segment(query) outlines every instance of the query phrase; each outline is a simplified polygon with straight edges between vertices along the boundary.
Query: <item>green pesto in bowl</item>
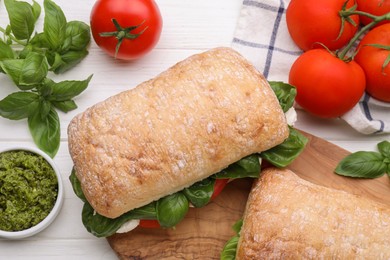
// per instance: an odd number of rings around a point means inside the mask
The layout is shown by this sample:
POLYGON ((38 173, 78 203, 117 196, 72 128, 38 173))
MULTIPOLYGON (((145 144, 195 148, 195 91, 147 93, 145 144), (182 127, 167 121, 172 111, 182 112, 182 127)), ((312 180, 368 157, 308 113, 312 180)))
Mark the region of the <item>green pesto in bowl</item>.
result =
POLYGON ((19 150, 12 150, 0 153, 0 230, 7 231, 19 231, 27 229, 36 225, 42 221, 50 212, 56 202, 58 194, 58 182, 55 171, 49 163, 40 155, 29 151, 19 150))

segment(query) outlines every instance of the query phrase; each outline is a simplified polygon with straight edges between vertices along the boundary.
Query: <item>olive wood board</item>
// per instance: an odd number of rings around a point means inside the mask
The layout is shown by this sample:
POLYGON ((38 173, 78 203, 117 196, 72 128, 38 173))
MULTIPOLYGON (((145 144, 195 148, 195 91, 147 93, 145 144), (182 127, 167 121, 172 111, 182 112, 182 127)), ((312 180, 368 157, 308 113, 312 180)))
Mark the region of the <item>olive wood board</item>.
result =
MULTIPOLYGON (((230 182, 216 199, 203 208, 191 208, 184 220, 173 229, 161 229, 137 228, 130 232, 122 234, 116 234, 107 238, 108 243, 115 252, 119 259, 219 259, 221 250, 228 239, 235 234, 231 226, 242 217, 252 181, 248 179, 242 179, 230 182)), ((302 133, 308 137, 309 141, 303 153, 288 167, 304 179, 314 183, 336 189, 341 189, 356 194, 362 195, 390 206, 390 178, 386 175, 376 179, 354 179, 337 175, 333 171, 340 160, 350 153, 349 152, 325 140, 302 131, 302 133)))

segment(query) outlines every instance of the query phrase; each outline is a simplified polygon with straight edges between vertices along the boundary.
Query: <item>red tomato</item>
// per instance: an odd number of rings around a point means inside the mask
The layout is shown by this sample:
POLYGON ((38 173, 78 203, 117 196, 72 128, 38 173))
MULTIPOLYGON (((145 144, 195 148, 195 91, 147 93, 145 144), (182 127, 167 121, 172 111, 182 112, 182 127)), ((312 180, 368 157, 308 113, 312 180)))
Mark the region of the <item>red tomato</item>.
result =
MULTIPOLYGON (((298 47, 305 51, 314 48, 322 48, 321 43, 331 50, 335 50, 345 46, 357 31, 357 27, 348 22, 345 23, 343 32, 339 38, 338 38, 342 24, 342 20, 339 14, 346 0, 291 0, 291 1, 286 11, 286 20, 289 32, 291 37, 298 47)), ((351 17, 358 26, 359 23, 359 15, 352 15, 351 17)), ((355 5, 354 0, 350 0, 347 4, 347 9, 355 5)))
MULTIPOLYGON (((358 10, 364 12, 374 15, 379 16, 386 14, 386 13, 390 12, 390 0, 356 0, 358 5, 358 10)), ((360 22, 365 25, 366 25, 372 21, 372 19, 366 16, 361 15, 360 18, 360 22)), ((387 21, 380 22, 377 26, 382 24, 389 23, 389 20, 385 20, 387 21)))
POLYGON ((366 85, 366 91, 372 96, 383 101, 390 102, 390 64, 387 64, 387 66, 383 67, 387 58, 390 57, 390 24, 389 23, 377 27, 368 32, 364 37, 359 44, 357 56, 355 56, 355 60, 363 69, 365 73, 367 82, 366 85), (388 47, 385 49, 366 45, 368 44, 379 44, 388 47))
MULTIPOLYGON (((229 181, 229 179, 216 179, 215 182, 214 187, 214 191, 210 199, 211 200, 215 199, 221 192, 229 181)), ((156 220, 140 220, 139 226, 145 228, 159 228, 160 226, 159 222, 156 220)))
POLYGON ((214 187, 214 191, 212 195, 210 200, 212 200, 214 199, 219 195, 226 185, 228 183, 229 179, 216 179, 215 182, 214 187))
POLYGON ((302 54, 292 65, 289 75, 289 83, 297 88, 296 102, 304 109, 308 112, 317 116, 327 118, 333 118, 341 116, 348 111, 357 103, 364 92, 365 86, 365 77, 363 69, 354 61, 346 62, 333 55, 324 49, 313 49, 302 54))
POLYGON ((143 228, 159 228, 160 226, 159 222, 156 220, 140 220, 139 226, 143 228))
POLYGON ((100 48, 110 55, 119 59, 130 60, 139 58, 152 50, 159 40, 162 28, 162 18, 158 7, 153 0, 98 0, 95 4, 91 12, 90 22, 92 34, 95 41, 100 48), (122 29, 118 30, 114 23, 114 18, 122 29), (117 43, 121 41, 118 51, 116 54, 117 43), (126 32, 126 27, 131 29, 126 32), (102 33, 107 35, 104 38, 102 33), (116 34, 120 39, 115 36, 116 34))

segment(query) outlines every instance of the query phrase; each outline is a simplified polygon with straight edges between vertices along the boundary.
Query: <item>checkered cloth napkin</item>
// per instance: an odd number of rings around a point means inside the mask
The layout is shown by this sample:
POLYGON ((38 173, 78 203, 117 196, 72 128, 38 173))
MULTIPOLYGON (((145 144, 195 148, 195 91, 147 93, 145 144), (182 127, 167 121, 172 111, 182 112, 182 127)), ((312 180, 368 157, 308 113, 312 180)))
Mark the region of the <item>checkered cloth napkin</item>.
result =
MULTIPOLYGON (((285 12, 290 0, 244 0, 241 9, 240 14, 231 47, 239 52, 256 66, 256 67, 269 81, 279 81, 288 82, 288 76, 290 68, 292 64, 302 52, 294 43, 290 37, 287 28, 285 17, 285 12)), ((390 103, 381 102, 365 94, 357 105, 351 111, 340 117, 347 123, 357 131, 364 134, 371 134, 390 133, 390 103)))

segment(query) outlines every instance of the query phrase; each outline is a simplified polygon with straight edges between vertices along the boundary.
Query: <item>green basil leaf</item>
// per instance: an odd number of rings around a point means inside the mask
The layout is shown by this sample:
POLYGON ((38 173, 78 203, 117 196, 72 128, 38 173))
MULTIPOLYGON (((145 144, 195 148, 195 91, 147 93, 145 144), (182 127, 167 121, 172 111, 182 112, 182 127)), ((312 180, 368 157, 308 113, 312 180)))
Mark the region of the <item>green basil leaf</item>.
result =
POLYGON ((220 260, 234 260, 236 259, 236 255, 239 238, 239 237, 240 236, 236 235, 227 241, 223 248, 221 253, 220 260))
POLYGON ((49 49, 50 47, 50 45, 46 38, 45 34, 43 32, 41 33, 36 33, 31 39, 29 43, 30 44, 35 47, 38 48, 49 49))
MULTIPOLYGON (((106 237, 112 235, 124 224, 128 221, 134 219, 156 219, 156 211, 155 202, 149 204, 140 208, 135 209, 128 212, 114 219, 105 217, 97 213, 88 202, 85 202, 82 212, 82 221, 87 231, 98 237, 106 237)), ((81 189, 76 191, 78 192, 82 189, 81 189)))
POLYGON ((29 117, 33 113, 37 112, 39 105, 39 95, 35 93, 29 92, 16 92, 9 95, 0 101, 0 115, 5 118, 13 120, 17 120, 29 117))
POLYGON ((281 82, 276 82, 270 81, 269 83, 271 87, 275 93, 283 110, 283 112, 286 112, 293 106, 296 95, 296 89, 294 86, 281 82))
POLYGON ((184 189, 183 193, 193 206, 198 208, 201 207, 205 206, 209 202, 214 190, 215 179, 211 178, 207 178, 203 180, 198 182, 197 182, 189 187, 184 189))
POLYGON ((258 178, 261 170, 261 166, 259 160, 259 156, 255 154, 254 154, 243 158, 235 163, 234 163, 230 165, 225 169, 214 175, 213 176, 213 177, 218 179, 237 178, 243 178, 247 177, 254 178, 258 178))
POLYGON ((10 45, 7 45, 4 41, 0 39, 0 61, 6 59, 14 59, 15 55, 13 50, 10 45))
POLYGON ((52 0, 44 0, 44 7, 45 13, 43 33, 44 33, 46 39, 52 50, 58 50, 62 44, 65 39, 66 35, 66 25, 67 23, 66 18, 63 12, 59 6, 55 4, 52 0))
POLYGON ((376 178, 382 176, 387 170, 387 166, 384 162, 384 158, 381 154, 377 152, 363 151, 358 151, 347 156, 342 160, 340 161, 335 170, 337 174, 345 176, 361 178, 376 178))
POLYGON ((124 217, 119 217, 115 219, 108 218, 101 215, 95 212, 91 205, 87 202, 85 202, 82 211, 82 220, 83 224, 87 230, 89 232, 98 237, 105 237, 109 236, 113 234, 126 222, 132 218, 128 219, 124 217))
POLYGON ((261 153, 260 156, 268 161, 272 164, 277 167, 285 167, 291 163, 301 153, 305 147, 308 141, 308 139, 298 131, 290 126, 290 130, 289 137, 281 144, 261 153))
POLYGON ((233 225, 233 230, 235 231, 236 235, 231 238, 231 239, 227 241, 222 251, 220 259, 223 260, 234 260, 236 257, 236 253, 241 229, 243 224, 243 220, 242 219, 238 221, 233 225))
POLYGON ((39 109, 39 113, 41 117, 42 120, 44 120, 49 114, 52 108, 52 104, 50 102, 43 99, 40 100, 39 109))
POLYGON ((157 201, 157 206, 156 204, 157 212, 157 219, 161 227, 169 228, 174 226, 180 222, 184 218, 188 211, 189 207, 189 203, 187 199, 183 193, 179 192, 174 194, 167 196, 157 201))
POLYGON ((77 108, 77 104, 72 100, 68 100, 64 101, 51 101, 52 105, 56 108, 66 113, 70 111, 75 110, 77 108))
POLYGON ((90 75, 86 80, 78 81, 64 81, 57 83, 53 83, 51 87, 52 91, 51 95, 48 98, 48 100, 53 101, 67 101, 75 97, 81 93, 87 88, 90 81, 92 77, 92 75, 90 75))
POLYGON ((0 65, 1 69, 7 74, 14 83, 16 85, 22 90, 27 90, 31 88, 32 87, 26 86, 28 87, 19 86, 19 81, 21 74, 22 69, 24 60, 22 59, 8 59, 0 61, 0 65))
POLYGON ((157 217, 156 202, 152 202, 142 207, 131 210, 131 214, 133 219, 144 219, 153 220, 157 219, 157 217))
POLYGON ((13 0, 5 0, 4 2, 7 10, 10 22, 11 29, 15 37, 19 40, 28 40, 32 34, 34 30, 36 19, 35 17, 36 13, 36 6, 34 12, 32 6, 26 2, 13 0))
POLYGON ((39 53, 33 52, 31 52, 27 54, 26 58, 25 58, 21 69, 18 86, 34 86, 42 82, 45 77, 47 76, 48 72, 48 66, 47 61, 45 55, 39 53))
POLYGON ((88 50, 83 50, 79 51, 69 51, 65 53, 60 55, 59 58, 56 54, 54 65, 50 68, 54 73, 59 74, 60 74, 65 72, 72 68, 82 61, 88 54, 88 50))
POLYGON ((82 190, 80 181, 78 179, 76 175, 76 171, 75 170, 73 166, 72 169, 69 179, 71 184, 74 192, 78 198, 79 198, 84 202, 86 202, 87 201, 85 196, 82 190))
POLYGON ((50 112, 49 112, 47 117, 42 118, 39 112, 34 113, 28 117, 28 123, 31 134, 35 143, 42 151, 46 152, 49 156, 54 157, 57 152, 59 148, 60 142, 60 123, 58 115, 54 108, 51 108, 50 112))
POLYGON ((66 37, 63 44, 61 48, 61 50, 66 51, 70 50, 75 51, 80 51, 86 49, 86 48, 90 42, 91 38, 90 33, 90 28, 86 23, 79 21, 71 21, 67 23, 66 28, 66 37))
POLYGON ((382 155, 390 160, 390 142, 388 141, 383 141, 379 143, 378 144, 377 146, 379 151, 382 155))
POLYGON ((238 220, 235 224, 234 224, 232 228, 236 233, 237 234, 239 234, 241 230, 243 223, 243 219, 238 220))
POLYGON ((41 7, 37 2, 33 0, 32 10, 34 18, 35 18, 35 21, 37 21, 41 13, 41 7))

